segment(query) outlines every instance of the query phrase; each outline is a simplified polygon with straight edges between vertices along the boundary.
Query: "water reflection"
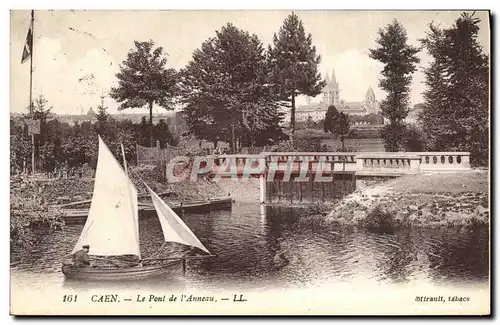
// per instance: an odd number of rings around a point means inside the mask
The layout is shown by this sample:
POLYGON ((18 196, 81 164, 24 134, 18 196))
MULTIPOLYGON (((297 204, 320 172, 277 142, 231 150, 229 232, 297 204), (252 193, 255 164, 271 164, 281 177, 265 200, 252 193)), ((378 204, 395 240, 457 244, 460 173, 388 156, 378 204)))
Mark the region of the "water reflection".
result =
MULTIPOLYGON (((429 283, 487 281, 489 269, 489 240, 487 228, 471 231, 450 229, 434 230, 411 229, 380 234, 352 228, 327 228, 310 223, 301 223, 302 209, 266 208, 257 204, 242 204, 229 211, 220 211, 202 215, 187 214, 182 217, 187 224, 213 254, 214 258, 188 261, 186 276, 178 279, 167 278, 151 279, 126 285, 141 288, 203 288, 212 290, 223 288, 263 288, 320 285, 327 283, 366 281, 396 283, 400 282, 425 281, 429 283)), ((35 234, 37 245, 30 251, 11 254, 13 272, 30 271, 34 276, 23 278, 26 282, 47 281, 71 289, 83 289, 94 284, 66 281, 60 270, 62 257, 70 251, 77 240, 83 225, 74 225, 63 231, 41 231, 35 234)), ((140 219, 141 251, 144 257, 155 253, 164 241, 159 222, 155 217, 140 219)), ((116 283, 108 283, 112 287, 121 287, 116 283)), ((96 287, 104 285, 97 282, 96 287)))

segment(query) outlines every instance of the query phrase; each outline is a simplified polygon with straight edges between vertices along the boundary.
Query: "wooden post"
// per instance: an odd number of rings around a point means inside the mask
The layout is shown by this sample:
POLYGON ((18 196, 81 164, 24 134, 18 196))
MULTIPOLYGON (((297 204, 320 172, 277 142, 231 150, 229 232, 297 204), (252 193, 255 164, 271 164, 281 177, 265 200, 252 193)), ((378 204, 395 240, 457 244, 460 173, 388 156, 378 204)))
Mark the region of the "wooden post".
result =
MULTIPOLYGON (((270 181, 269 184, 266 183, 269 188, 268 191, 268 202, 271 203, 272 203, 272 198, 274 197, 272 197, 274 189, 274 185, 272 181, 270 181)), ((267 183, 267 180, 266 181, 267 183)))
POLYGON ((259 184, 260 194, 259 198, 260 204, 265 204, 266 190, 266 178, 264 173, 261 173, 259 177, 259 184))
POLYGON ((160 142, 158 139, 156 142, 157 155, 157 159, 160 164, 161 162, 160 147, 160 142))
POLYGON ((312 177, 310 177, 309 181, 310 197, 310 203, 313 203, 314 201, 314 178, 312 177))

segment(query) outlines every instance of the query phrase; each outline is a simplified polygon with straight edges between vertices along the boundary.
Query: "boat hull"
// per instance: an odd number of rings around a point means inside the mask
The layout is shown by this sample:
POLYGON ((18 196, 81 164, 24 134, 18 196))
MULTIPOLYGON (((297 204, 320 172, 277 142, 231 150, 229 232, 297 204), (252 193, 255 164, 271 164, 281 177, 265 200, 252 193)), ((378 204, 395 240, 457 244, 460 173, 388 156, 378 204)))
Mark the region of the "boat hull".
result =
POLYGON ((124 268, 112 269, 114 268, 104 268, 82 267, 78 268, 72 265, 62 265, 62 271, 66 278, 75 280, 94 281, 126 281, 139 280, 159 276, 167 273, 173 275, 180 275, 183 271, 183 263, 182 259, 165 262, 160 265, 143 266, 139 266, 124 268))

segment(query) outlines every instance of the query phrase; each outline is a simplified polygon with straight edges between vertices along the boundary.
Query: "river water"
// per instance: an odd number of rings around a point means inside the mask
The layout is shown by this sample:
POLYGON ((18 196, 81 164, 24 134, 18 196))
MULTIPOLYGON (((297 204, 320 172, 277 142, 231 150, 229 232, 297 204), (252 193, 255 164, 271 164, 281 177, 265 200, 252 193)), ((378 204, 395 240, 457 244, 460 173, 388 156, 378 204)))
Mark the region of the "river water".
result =
MULTIPOLYGON (((201 288, 209 290, 228 289, 251 289, 288 288, 314 286, 330 283, 354 283, 362 281, 374 284, 415 282, 448 286, 463 284, 487 284, 489 274, 489 239, 487 229, 466 230, 450 229, 410 229, 389 234, 373 233, 357 229, 322 228, 310 223, 301 222, 301 210, 269 208, 264 209, 255 203, 233 205, 232 211, 219 211, 204 215, 186 214, 183 219, 201 241, 216 257, 188 262, 187 276, 180 280, 169 280, 163 279, 127 285, 153 288, 177 286, 181 288, 201 288)), ((60 271, 62 256, 70 252, 84 225, 66 226, 64 231, 45 231, 38 234, 37 245, 29 252, 11 254, 11 273, 24 287, 42 284, 59 287, 82 285, 64 281, 64 276, 60 271)), ((152 217, 140 219, 141 250, 144 257, 154 252, 161 244, 163 238, 158 219, 152 217)))

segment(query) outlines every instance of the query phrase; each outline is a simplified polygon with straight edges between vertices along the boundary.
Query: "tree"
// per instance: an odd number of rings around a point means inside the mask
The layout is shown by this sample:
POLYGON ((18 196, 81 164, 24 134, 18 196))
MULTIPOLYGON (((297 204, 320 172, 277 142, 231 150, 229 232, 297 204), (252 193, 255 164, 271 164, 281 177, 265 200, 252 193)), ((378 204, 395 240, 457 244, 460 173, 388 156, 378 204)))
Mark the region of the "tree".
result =
POLYGON ((327 110, 323 123, 324 123, 324 131, 325 133, 329 132, 333 133, 334 127, 334 119, 338 112, 335 106, 334 105, 330 105, 327 110))
POLYGON ((342 148, 342 152, 345 152, 345 137, 349 135, 351 131, 350 126, 350 121, 348 115, 342 112, 339 112, 334 105, 330 105, 325 115, 324 124, 324 129, 325 133, 330 131, 334 137, 339 137, 341 142, 342 148))
POLYGON ((414 152, 419 152, 424 151, 424 145, 423 134, 421 129, 418 125, 412 124, 410 124, 406 129, 406 133, 404 139, 404 144, 403 144, 405 151, 414 152))
POLYGON ((262 43, 258 37, 240 29, 231 24, 226 24, 220 31, 216 31, 216 36, 202 43, 201 48, 194 51, 192 59, 181 73, 182 100, 185 105, 184 114, 188 128, 188 132, 201 139, 207 139, 216 145, 219 140, 230 141, 232 150, 236 151, 236 141, 248 132, 252 133, 265 129, 269 126, 265 121, 270 121, 276 110, 276 105, 267 80, 268 73, 262 43))
POLYGON ((377 60, 384 64, 384 68, 382 71, 383 78, 379 81, 379 86, 387 92, 387 96, 381 103, 381 108, 383 116, 389 119, 390 123, 384 127, 381 134, 384 139, 386 150, 391 151, 397 151, 401 150, 405 132, 405 126, 404 121, 408 114, 409 110, 409 95, 412 78, 412 73, 416 71, 416 64, 420 62, 419 58, 415 55, 419 52, 419 49, 407 44, 407 33, 403 26, 395 19, 391 24, 387 25, 384 29, 379 29, 377 43, 379 47, 369 50, 369 56, 373 59, 377 60))
POLYGON ((427 88, 424 94, 424 108, 420 116, 429 149, 433 150, 470 151, 473 163, 486 165, 488 161, 489 147, 489 57, 483 53, 483 49, 477 40, 480 20, 470 13, 463 13, 450 28, 442 28, 431 23, 426 37, 420 40, 433 59, 430 66, 425 70, 427 88))
POLYGON ((266 117, 262 117, 262 125, 267 126, 263 129, 256 128, 253 130, 248 129, 246 133, 241 136, 243 146, 258 147, 262 147, 283 140, 288 140, 288 136, 283 132, 283 127, 280 125, 284 118, 284 113, 275 110, 266 117))
POLYGON ((146 42, 142 42, 134 41, 135 47, 128 54, 127 59, 120 66, 120 72, 116 75, 119 81, 118 87, 111 89, 110 96, 114 99, 121 103, 119 107, 120 110, 131 108, 148 106, 150 118, 150 145, 153 146, 153 105, 158 105, 168 110, 173 109, 173 99, 177 92, 177 75, 175 70, 170 68, 166 68, 167 59, 163 57, 163 47, 154 48, 154 42, 150 40, 146 42))
POLYGON ((160 119, 158 124, 156 125, 155 126, 154 134, 155 140, 156 140, 160 142, 160 147, 163 148, 167 147, 167 144, 171 144, 173 139, 173 137, 171 133, 170 132, 169 127, 165 121, 164 119, 160 119))
POLYGON ((138 127, 138 142, 140 145, 147 146, 149 141, 149 134, 148 136, 149 130, 148 124, 146 118, 147 117, 142 116, 141 121, 138 127))
POLYGON ((342 152, 346 152, 345 143, 345 138, 350 132, 350 122, 347 114, 346 114, 342 112, 338 112, 334 119, 335 129, 334 127, 335 132, 340 138, 341 143, 342 147, 342 152))
POLYGON ((306 128, 312 128, 310 129, 314 128, 315 124, 315 123, 310 115, 308 115, 306 122, 306 128))
MULTIPOLYGON (((40 147, 45 144, 46 132, 46 126, 47 120, 50 114, 52 107, 48 105, 48 101, 41 93, 35 100, 33 107, 33 119, 39 121, 40 129, 40 133, 34 135, 34 141, 35 157, 38 157, 38 162, 40 157, 40 147)), ((31 118, 31 114, 26 114, 26 118, 31 118)), ((30 107, 27 108, 30 110, 30 107)))
POLYGON ((316 54, 316 48, 312 44, 312 38, 311 34, 306 35, 303 24, 296 14, 292 12, 284 21, 284 22, 277 35, 275 32, 273 39, 273 46, 269 46, 268 53, 269 62, 271 69, 271 81, 280 100, 287 104, 290 103, 291 111, 290 125, 292 142, 295 131, 295 101, 297 96, 302 94, 313 97, 321 93, 326 83, 322 80, 321 75, 318 71, 318 65, 321 61, 321 56, 316 54))
POLYGON ((107 112, 107 107, 104 106, 104 96, 101 97, 101 102, 97 109, 98 112, 96 116, 97 122, 95 125, 95 128, 98 134, 102 137, 106 137, 107 133, 109 133, 109 124, 107 120, 111 118, 107 112))

